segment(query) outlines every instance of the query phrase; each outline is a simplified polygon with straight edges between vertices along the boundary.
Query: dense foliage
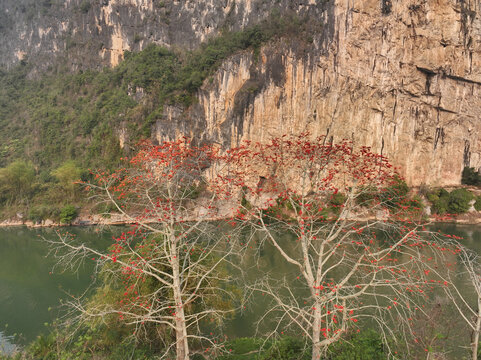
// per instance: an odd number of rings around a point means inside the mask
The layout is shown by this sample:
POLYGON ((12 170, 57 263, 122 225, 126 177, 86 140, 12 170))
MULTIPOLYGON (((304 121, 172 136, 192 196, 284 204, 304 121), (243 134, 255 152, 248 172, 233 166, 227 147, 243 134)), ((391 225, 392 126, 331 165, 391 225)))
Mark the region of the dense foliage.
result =
POLYGON ((468 211, 470 207, 470 202, 474 197, 472 193, 466 189, 462 188, 456 189, 451 192, 441 188, 442 189, 437 189, 427 194, 427 199, 432 203, 434 212, 441 215, 449 213, 450 214, 460 214, 464 213, 468 211))
POLYGON ((58 220, 59 209, 75 198, 73 181, 85 176, 87 168, 100 168, 112 169, 119 165, 119 160, 141 137, 149 137, 155 121, 162 118, 165 104, 175 104, 183 108, 189 107, 194 101, 194 95, 207 78, 212 75, 225 59, 239 51, 250 50, 257 56, 261 46, 271 40, 281 37, 297 37, 306 42, 310 19, 301 19, 295 14, 281 14, 274 11, 269 18, 240 32, 226 31, 202 44, 194 51, 169 50, 152 44, 139 53, 125 52, 123 61, 116 67, 72 73, 60 66, 32 79, 33 65, 24 61, 12 70, 0 70, 0 129, 2 133, 2 142, 0 146, 0 213, 4 209, 3 218, 19 212, 37 220, 52 216, 58 220), (126 134, 124 150, 120 147, 119 138, 121 130, 126 134), (59 186, 62 194, 68 193, 68 199, 57 198, 59 186), (39 209, 51 206, 52 210, 39 209), (19 176, 24 178, 17 182, 19 176))
POLYGON ((472 167, 465 167, 463 170, 461 183, 467 185, 481 186, 481 174, 472 167))
MULTIPOLYGON (((93 351, 98 359, 123 360, 127 352, 134 359, 153 359, 156 355, 155 343, 137 343, 129 338, 126 331, 119 328, 102 325, 98 325, 87 328, 79 329, 73 338, 67 340, 55 327, 49 335, 41 335, 28 347, 24 353, 9 357, 0 355, 1 360, 20 360, 41 359, 48 360, 73 358, 78 359, 90 359, 93 351)), ((216 359, 221 360, 301 360, 310 359, 309 349, 301 338, 288 336, 282 336, 276 340, 259 338, 239 338, 227 341, 223 345, 225 352, 219 353, 216 359)), ((383 360, 389 358, 380 335, 373 331, 367 330, 357 334, 348 334, 343 342, 335 344, 320 360, 347 360, 356 359, 383 360)), ((202 354, 195 354, 192 359, 199 360, 206 359, 202 354)))

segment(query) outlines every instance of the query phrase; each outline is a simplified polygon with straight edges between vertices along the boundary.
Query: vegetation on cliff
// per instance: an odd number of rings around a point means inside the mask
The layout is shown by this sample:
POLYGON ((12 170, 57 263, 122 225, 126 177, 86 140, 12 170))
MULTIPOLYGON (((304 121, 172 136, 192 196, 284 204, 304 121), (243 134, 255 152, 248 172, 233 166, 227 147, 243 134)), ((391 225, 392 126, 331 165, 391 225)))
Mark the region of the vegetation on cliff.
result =
POLYGON ((461 183, 467 185, 477 186, 481 186, 481 175, 479 171, 477 171, 472 167, 465 167, 463 170, 461 183))
POLYGON ((65 189, 65 182, 51 171, 58 171, 69 164, 76 167, 72 173, 85 178, 88 168, 104 168, 111 169, 119 165, 119 159, 130 151, 140 138, 149 137, 154 123, 163 117, 165 104, 188 108, 195 100, 195 94, 207 78, 212 75, 224 60, 237 52, 248 50, 258 54, 261 45, 281 37, 295 37, 302 41, 309 41, 310 19, 300 19, 296 14, 284 14, 274 11, 269 18, 256 25, 239 32, 224 31, 220 36, 208 40, 193 51, 171 50, 151 44, 141 52, 124 54, 125 59, 115 68, 106 68, 101 71, 92 70, 75 73, 70 73, 60 66, 36 78, 31 78, 32 65, 24 61, 10 71, 0 69, 0 129, 2 133, 2 141, 0 145, 0 167, 3 174, 9 174, 13 171, 25 171, 20 176, 31 176, 28 188, 19 192, 14 189, 16 181, 4 175, 0 181, 3 190, 0 200, 0 210, 5 218, 17 213, 27 214, 35 207, 33 218, 37 219, 44 216, 58 218, 58 209, 75 199, 75 188, 65 189), (56 189, 60 186, 69 195, 67 199, 60 198, 56 189), (20 163, 14 161, 23 161, 23 170, 18 168, 20 163), (50 206, 52 211, 39 211, 50 206), (120 137, 124 140, 121 148, 120 137))

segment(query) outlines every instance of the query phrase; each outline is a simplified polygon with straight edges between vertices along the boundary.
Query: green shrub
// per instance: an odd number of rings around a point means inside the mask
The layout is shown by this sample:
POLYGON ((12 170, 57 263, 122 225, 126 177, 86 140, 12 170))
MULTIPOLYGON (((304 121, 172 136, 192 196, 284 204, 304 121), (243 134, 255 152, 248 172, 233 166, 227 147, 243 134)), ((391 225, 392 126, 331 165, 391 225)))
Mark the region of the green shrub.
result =
POLYGON ((445 214, 449 212, 449 197, 440 197, 442 198, 438 198, 434 203, 433 201, 433 211, 438 214, 441 215, 445 214))
POLYGON ((228 354, 222 355, 217 358, 219 360, 259 360, 259 352, 261 348, 264 344, 264 339, 258 338, 238 338, 230 341, 225 344, 225 348, 228 354))
POLYGON ((7 167, 0 169, 0 191, 5 198, 11 201, 21 200, 25 197, 28 196, 32 189, 32 185, 35 179, 35 171, 33 164, 21 160, 17 160, 9 164, 7 167))
POLYGON ((435 189, 429 192, 426 196, 428 200, 432 203, 432 208, 433 212, 437 214, 442 215, 448 212, 449 204, 449 193, 445 189, 439 188, 440 189, 435 189))
POLYGON ((427 194, 427 198, 432 204, 432 208, 435 213, 442 215, 448 213, 456 214, 460 214, 464 213, 469 210, 470 205, 469 204, 473 198, 473 194, 464 188, 456 189, 450 193, 446 190, 441 188, 433 191, 427 194))
MULTIPOLYGON (((12 357, 4 357, 0 354, 0 360, 23 360, 38 359, 47 360, 68 359, 87 360, 92 358, 115 360, 122 360, 126 359, 125 354, 129 354, 128 358, 142 360, 146 360, 155 358, 155 350, 144 344, 137 342, 124 333, 119 336, 119 328, 110 328, 104 325, 83 325, 74 328, 64 327, 60 329, 54 327, 48 335, 40 335, 33 342, 17 355, 12 357)), ((160 349, 156 349, 158 354, 160 349)))
POLYGON ((422 213, 424 206, 422 199, 419 195, 415 195, 403 201, 402 202, 402 206, 407 206, 408 208, 407 210, 414 213, 422 213))
POLYGON ((481 211, 481 196, 477 196, 476 199, 476 203, 475 201, 474 207, 477 211, 481 211))
POLYGON ((77 216, 78 215, 77 210, 74 205, 65 205, 67 206, 63 207, 60 213, 60 222, 64 224, 67 224, 72 222, 77 216))
POLYGON ((401 178, 396 176, 396 178, 394 184, 389 188, 391 192, 399 197, 403 197, 407 195, 409 191, 409 188, 406 182, 401 178))
POLYGON ((51 210, 48 206, 44 205, 38 205, 29 209, 28 215, 28 219, 34 222, 39 222, 43 220, 45 220, 52 214, 51 210))
POLYGON ((307 345, 305 341, 299 338, 289 337, 284 337, 274 343, 264 354, 260 356, 259 360, 306 360, 311 358, 311 349, 307 345))
POLYGON ((82 173, 82 169, 78 167, 74 161, 70 160, 63 163, 62 165, 51 172, 51 175, 57 179, 67 194, 72 198, 74 197, 76 188, 77 186, 76 182, 80 181, 82 173))
POLYGON ((481 174, 478 172, 472 167, 466 167, 463 169, 461 183, 467 185, 481 186, 481 174))
POLYGON ((437 192, 430 192, 426 194, 426 197, 430 202, 434 204, 435 202, 439 200, 439 196, 437 192))
POLYGON ((456 189, 452 191, 449 195, 449 205, 448 209, 450 213, 457 214, 465 213, 470 207, 469 203, 473 198, 473 194, 464 188, 459 188, 461 189, 456 189))
POLYGON ((388 359, 388 355, 380 335, 372 330, 368 330, 355 335, 353 334, 329 347, 328 353, 325 360, 351 360, 356 359, 383 360, 388 359))
POLYGON ((56 337, 56 333, 53 332, 45 336, 44 334, 38 336, 34 342, 29 346, 28 353, 34 356, 34 358, 49 360, 53 360, 57 358, 56 343, 57 345, 56 337))
POLYGON ((438 193, 440 198, 443 197, 449 197, 449 193, 450 194, 446 189, 442 188, 440 188, 438 193))

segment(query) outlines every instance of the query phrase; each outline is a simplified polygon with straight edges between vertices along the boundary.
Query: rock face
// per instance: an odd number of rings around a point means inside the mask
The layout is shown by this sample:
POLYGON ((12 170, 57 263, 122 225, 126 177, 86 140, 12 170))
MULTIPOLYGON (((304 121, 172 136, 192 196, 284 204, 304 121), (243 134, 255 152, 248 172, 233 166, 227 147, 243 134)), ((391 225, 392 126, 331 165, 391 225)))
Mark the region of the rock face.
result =
POLYGON ((277 0, 273 2, 262 0, 23 0, 1 0, 0 5, 0 63, 8 66, 23 58, 36 59, 39 65, 51 65, 56 57, 62 57, 71 68, 76 69, 101 67, 106 65, 115 66, 123 57, 123 51, 140 51, 152 42, 166 47, 195 48, 199 43, 216 34, 223 29, 237 30, 258 22, 270 14, 273 9, 288 10, 302 13, 311 7, 323 7, 322 1, 314 0, 293 1, 289 0, 277 0))
POLYGON ((459 185, 463 166, 481 168, 481 15, 478 2, 467 0, 283 0, 268 2, 261 0, 165 0, 68 0, 64 2, 27 0, 3 0, 0 4, 0 63, 11 64, 25 56, 45 58, 44 64, 50 64, 50 51, 66 57, 72 68, 115 65, 121 60, 124 50, 139 50, 152 42, 164 45, 192 48, 201 41, 225 28, 240 29, 268 16, 274 6, 316 18, 321 26, 312 32, 312 38, 303 41, 279 40, 263 48, 259 54, 248 52, 237 54, 227 60, 198 93, 198 102, 189 109, 167 107, 163 119, 156 124, 154 134, 159 140, 187 133, 205 140, 221 142, 226 148, 244 139, 264 140, 271 136, 308 131, 315 135, 326 135, 327 142, 348 138, 357 146, 367 145, 386 156, 398 167, 411 185, 459 185))
MULTIPOLYGON (((326 135, 328 141, 351 139, 358 146, 367 145, 386 156, 399 168, 409 184, 442 186, 459 184, 463 166, 481 167, 481 20, 478 4, 452 0, 399 1, 354 0, 337 0, 332 9, 334 13, 325 12, 325 24, 334 21, 334 31, 328 43, 322 42, 326 37, 318 34, 313 37, 314 45, 306 50, 297 43, 280 42, 264 48, 258 60, 250 52, 236 56, 224 64, 211 85, 206 85, 199 95, 199 103, 190 116, 199 122, 206 138, 212 138, 227 146, 234 145, 241 139, 262 141, 271 136, 307 131, 315 135, 326 135)), ((160 125, 156 133, 159 140, 165 133, 160 125)), ((168 120, 176 115, 168 114, 168 120)))

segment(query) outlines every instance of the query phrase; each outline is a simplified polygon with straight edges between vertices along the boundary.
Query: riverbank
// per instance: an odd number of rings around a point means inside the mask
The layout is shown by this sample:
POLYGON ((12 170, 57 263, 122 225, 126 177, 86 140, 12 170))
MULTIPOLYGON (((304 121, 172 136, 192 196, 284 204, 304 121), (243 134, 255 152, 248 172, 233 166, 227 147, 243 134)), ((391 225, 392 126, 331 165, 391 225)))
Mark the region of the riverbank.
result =
MULTIPOLYGON (((124 215, 115 213, 107 217, 99 215, 80 215, 75 220, 68 224, 64 224, 48 219, 37 223, 28 220, 24 221, 17 219, 5 220, 0 222, 0 228, 5 227, 25 226, 29 228, 46 228, 53 227, 76 226, 104 226, 127 225, 135 223, 136 222, 124 215)), ((421 220, 430 223, 452 223, 470 225, 476 225, 481 224, 481 211, 472 210, 464 214, 443 216, 430 216, 421 220)), ((385 218, 384 213, 367 217, 363 216, 358 218, 359 221, 381 220, 385 218)), ((226 214, 219 214, 219 216, 206 218, 207 221, 215 221, 229 218, 231 214, 224 213, 226 214)))
POLYGON ((53 221, 49 219, 39 222, 34 222, 29 220, 23 221, 21 219, 17 219, 5 220, 0 222, 0 227, 6 227, 25 226, 31 228, 45 228, 52 227, 75 226, 98 226, 121 225, 125 225, 132 224, 133 221, 126 219, 119 214, 114 214, 109 218, 105 218, 99 215, 80 216, 70 223, 67 224, 53 221))

